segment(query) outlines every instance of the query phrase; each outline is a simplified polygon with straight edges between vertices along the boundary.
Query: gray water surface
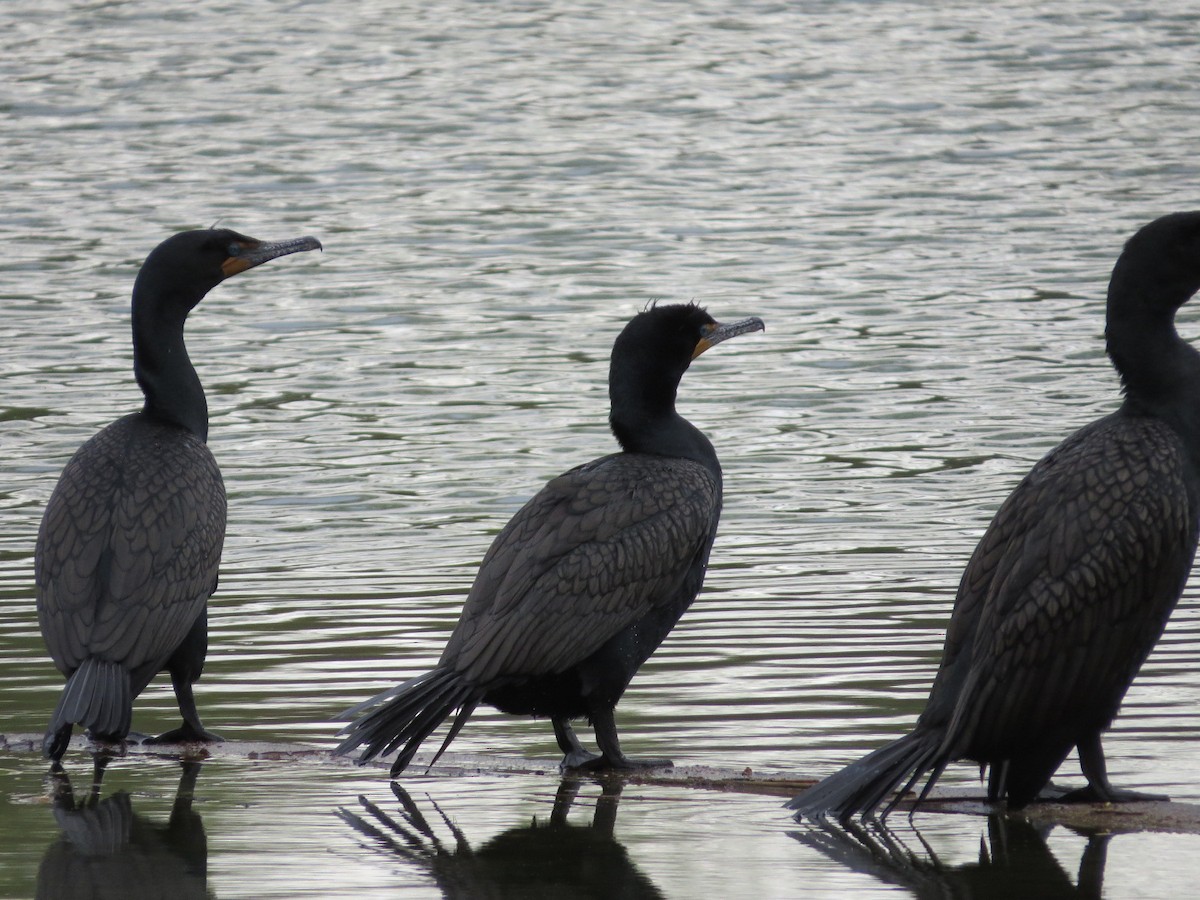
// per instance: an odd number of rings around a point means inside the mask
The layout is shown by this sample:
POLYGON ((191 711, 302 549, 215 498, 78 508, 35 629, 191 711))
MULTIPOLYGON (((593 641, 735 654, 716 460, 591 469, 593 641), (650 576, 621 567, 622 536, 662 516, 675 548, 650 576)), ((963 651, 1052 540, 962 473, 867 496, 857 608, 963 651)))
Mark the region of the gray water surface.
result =
MULTIPOLYGON (((712 438, 725 465, 726 507, 704 594, 632 684, 617 713, 627 751, 686 763, 823 775, 909 727, 924 702, 960 571, 992 513, 1023 473, 1068 432, 1115 407, 1119 386, 1103 355, 1103 289, 1124 239, 1159 213, 1200 205, 1195 41, 1200 15, 1185 2, 1134 12, 1117 3, 629 3, 84 3, 50 0, 0 8, 0 522, 0 734, 41 732, 61 685, 36 631, 32 546, 43 507, 65 460, 92 432, 141 403, 130 372, 128 296, 139 263, 163 236, 216 221, 264 239, 316 234, 327 250, 280 261, 219 286, 190 318, 187 341, 209 395, 212 446, 229 488, 230 518, 219 592, 210 603, 211 651, 197 697, 206 724, 228 738, 332 745, 335 713, 435 661, 489 540, 547 478, 615 447, 605 425, 607 356, 620 325, 650 300, 698 300, 719 319, 761 315, 768 331, 720 346, 693 364, 680 390, 680 409, 712 438)), ((398 805, 380 772, 213 761, 198 775, 196 804, 207 835, 207 890, 216 896, 440 896, 436 876, 413 861, 382 852, 338 815, 363 795, 383 809, 398 805)), ((868 896, 907 890, 849 869, 787 835, 793 824, 773 799, 661 789, 625 792, 612 834, 663 897, 868 896)), ((1200 604, 1190 588, 1106 742, 1113 782, 1200 802, 1200 604)), ((32 896, 42 856, 61 839, 35 756, 0 757, 0 896, 32 896)), ((558 779, 405 780, 419 805, 427 793, 475 845, 551 811, 558 779)), ((1105 896, 1179 896, 1199 875, 1196 837, 1119 835, 1108 844, 1105 896)), ((550 728, 481 710, 454 745, 465 753, 552 757, 550 728)), ((105 784, 131 792, 134 811, 165 821, 179 779, 177 763, 115 762, 105 784)), ((921 831, 951 863, 976 860, 986 822, 933 816, 921 831)), ((138 700, 133 727, 151 733, 177 724, 165 679, 138 700)), ((1075 879, 1085 839, 1056 829, 1048 848, 1075 879)), ((588 822, 598 789, 588 783, 570 816, 588 822)), ((1184 308, 1180 333, 1200 340, 1200 312, 1184 308)), ((86 782, 91 760, 72 753, 67 771, 86 782)), ((970 767, 954 767, 947 784, 974 784, 970 767)), ((1059 780, 1080 782, 1072 760, 1059 780)))

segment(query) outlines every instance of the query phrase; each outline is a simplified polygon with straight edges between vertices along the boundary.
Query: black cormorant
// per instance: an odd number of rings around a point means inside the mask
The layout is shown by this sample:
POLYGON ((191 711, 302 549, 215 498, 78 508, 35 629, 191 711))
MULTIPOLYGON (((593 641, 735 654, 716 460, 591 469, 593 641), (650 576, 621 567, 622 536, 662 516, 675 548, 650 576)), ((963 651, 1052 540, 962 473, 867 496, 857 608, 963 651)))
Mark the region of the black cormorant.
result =
POLYGON ((1117 411, 1077 431, 1037 463, 1000 508, 974 552, 962 577, 947 633, 943 659, 916 729, 803 792, 788 805, 802 818, 871 816, 891 791, 903 783, 905 791, 931 771, 918 801, 924 799, 949 762, 967 758, 989 769, 988 798, 1018 808, 1036 799, 1072 748, 1076 748, 1088 784, 1071 799, 1113 802, 1147 797, 1109 785, 1101 740, 1135 675, 1160 636, 1188 578, 1197 544, 1200 491, 1200 354, 1176 334, 1174 314, 1200 287, 1200 211, 1166 215, 1141 228, 1127 243, 1114 268, 1108 291, 1106 348, 1124 386, 1124 401, 1117 411))
POLYGON ((436 667, 343 713, 347 719, 377 706, 348 725, 339 754, 365 746, 360 763, 405 745, 390 769, 393 778, 403 771, 420 745, 455 709, 459 711, 434 761, 441 755, 481 701, 507 713, 550 718, 566 767, 621 767, 670 764, 664 760, 629 760, 620 750, 613 710, 636 671, 660 644, 699 592, 718 525, 722 496, 721 468, 711 442, 674 409, 678 384, 692 360, 719 341, 764 327, 756 317, 721 326, 696 304, 655 306, 633 317, 615 341, 609 368, 610 426, 623 451, 581 465, 552 480, 509 521, 485 555, 458 622, 436 667), (593 725, 601 756, 584 751, 569 722, 585 716, 593 725))
POLYGON ((190 685, 200 677, 207 649, 206 600, 216 587, 226 519, 226 496, 218 467, 207 446, 208 418, 204 391, 183 342, 187 315, 221 280, 281 256, 321 247, 313 237, 267 243, 224 229, 181 232, 164 241, 149 254, 137 276, 132 294, 133 369, 145 397, 143 410, 117 420, 82 445, 67 464, 49 500, 38 535, 35 558, 38 615, 42 633, 55 665, 68 679, 43 740, 45 754, 56 761, 63 755, 76 722, 98 739, 119 741, 129 734, 133 701, 159 671, 169 671, 184 721, 182 727, 159 737, 159 741, 218 740, 200 722, 190 685))

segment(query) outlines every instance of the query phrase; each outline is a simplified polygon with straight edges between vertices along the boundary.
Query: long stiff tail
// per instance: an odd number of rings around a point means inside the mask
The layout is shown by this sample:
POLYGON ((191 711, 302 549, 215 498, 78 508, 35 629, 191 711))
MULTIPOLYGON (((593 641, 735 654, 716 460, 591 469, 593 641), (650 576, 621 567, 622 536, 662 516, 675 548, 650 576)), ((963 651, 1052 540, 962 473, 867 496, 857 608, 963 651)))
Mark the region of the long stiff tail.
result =
MULTIPOLYGON (((878 749, 800 793, 787 804, 788 808, 797 810, 796 819, 822 820, 831 814, 843 824, 858 813, 869 819, 889 794, 907 778, 904 790, 908 789, 928 771, 935 770, 921 793, 922 800, 939 777, 946 761, 938 758, 943 736, 937 731, 915 731, 878 749)), ((885 818, 899 799, 897 795, 884 810, 885 818)))
POLYGON ((478 700, 478 691, 462 682, 461 676, 448 669, 436 669, 403 683, 343 712, 340 717, 355 719, 338 734, 348 735, 334 751, 338 754, 346 754, 361 746, 365 747, 358 760, 361 764, 405 745, 391 766, 390 775, 395 778, 407 767, 422 742, 455 710, 459 710, 446 738, 430 764, 435 763, 461 729, 473 711, 478 700))
POLYGON ((43 741, 43 751, 47 757, 56 761, 61 759, 69 743, 73 724, 78 724, 89 730, 96 739, 120 740, 128 735, 131 723, 133 695, 129 671, 118 663, 89 657, 69 677, 54 711, 43 741))

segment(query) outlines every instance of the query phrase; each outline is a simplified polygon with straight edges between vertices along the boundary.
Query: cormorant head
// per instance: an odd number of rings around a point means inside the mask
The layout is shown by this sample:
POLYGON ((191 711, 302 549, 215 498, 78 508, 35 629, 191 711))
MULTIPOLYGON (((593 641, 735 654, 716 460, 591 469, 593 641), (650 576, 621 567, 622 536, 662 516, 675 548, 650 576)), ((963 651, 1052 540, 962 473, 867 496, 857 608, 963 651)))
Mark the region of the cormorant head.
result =
POLYGON ((611 407, 610 422, 619 442, 628 449, 637 444, 634 434, 650 419, 673 412, 679 381, 693 359, 718 343, 740 334, 761 330, 765 327, 761 319, 754 317, 727 324, 718 323, 700 306, 690 303, 652 306, 635 316, 625 327, 615 341, 611 358, 609 384, 611 407))
POLYGON ((148 292, 157 297, 170 296, 181 298, 189 311, 209 291, 224 279, 284 255, 321 248, 321 243, 311 236, 276 242, 266 242, 226 229, 206 229, 178 233, 159 244, 148 256, 139 273, 135 287, 135 297, 141 292, 148 292))
POLYGON ((1200 211, 1174 213, 1163 216, 1142 227, 1129 239, 1115 265, 1109 287, 1108 311, 1110 318, 1123 315, 1162 314, 1170 316, 1200 289, 1200 211))
POLYGON ((226 278, 280 256, 322 247, 316 239, 308 237, 278 242, 263 242, 224 228, 182 232, 163 241, 150 253, 138 274, 133 291, 131 316, 132 322, 135 376, 146 398, 144 412, 160 420, 184 427, 204 440, 207 435, 207 409, 202 387, 183 346, 183 329, 189 312, 202 300, 206 293, 226 278))
POLYGON ((731 337, 764 328, 762 320, 754 317, 723 325, 715 321, 704 308, 694 303, 687 304, 653 305, 635 316, 624 328, 614 343, 611 360, 612 374, 617 376, 621 370, 635 370, 656 382, 676 386, 692 360, 713 346, 731 337))

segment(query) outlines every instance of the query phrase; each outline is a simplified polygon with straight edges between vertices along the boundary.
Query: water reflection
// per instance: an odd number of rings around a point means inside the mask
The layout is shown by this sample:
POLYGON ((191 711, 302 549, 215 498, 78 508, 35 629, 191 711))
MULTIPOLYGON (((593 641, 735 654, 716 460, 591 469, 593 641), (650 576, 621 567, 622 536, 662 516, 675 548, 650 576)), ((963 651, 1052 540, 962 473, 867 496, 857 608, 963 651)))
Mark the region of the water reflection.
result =
POLYGON ((844 829, 828 824, 791 835, 839 864, 882 881, 909 889, 915 897, 1008 900, 1013 897, 1066 898, 1101 898, 1108 841, 1112 834, 1089 834, 1075 883, 1045 841, 1052 826, 1039 829, 1026 820, 997 814, 989 817, 987 843, 980 842, 979 862, 950 867, 943 864, 918 832, 922 851, 914 851, 886 826, 850 824, 844 829))
POLYGON ((70 900, 74 898, 172 898, 176 900, 213 897, 207 887, 207 840, 201 817, 192 808, 195 786, 201 767, 197 762, 185 761, 170 817, 164 826, 134 813, 131 795, 122 790, 100 800, 101 786, 108 755, 96 754, 93 781, 87 796, 77 801, 65 770, 56 765, 51 774, 55 818, 63 832, 45 852, 37 876, 37 897, 47 900, 70 900))
POLYGON ((453 847, 445 845, 406 790, 393 781, 392 789, 402 807, 398 819, 360 795, 359 802, 368 815, 361 815, 342 808, 338 814, 369 841, 370 846, 395 855, 429 874, 447 898, 658 898, 664 896, 637 867, 613 834, 622 784, 618 781, 598 780, 602 790, 590 825, 572 825, 566 819, 582 784, 579 779, 567 778, 560 783, 548 821, 510 828, 474 850, 464 834, 432 800, 430 804, 455 839, 453 847))

